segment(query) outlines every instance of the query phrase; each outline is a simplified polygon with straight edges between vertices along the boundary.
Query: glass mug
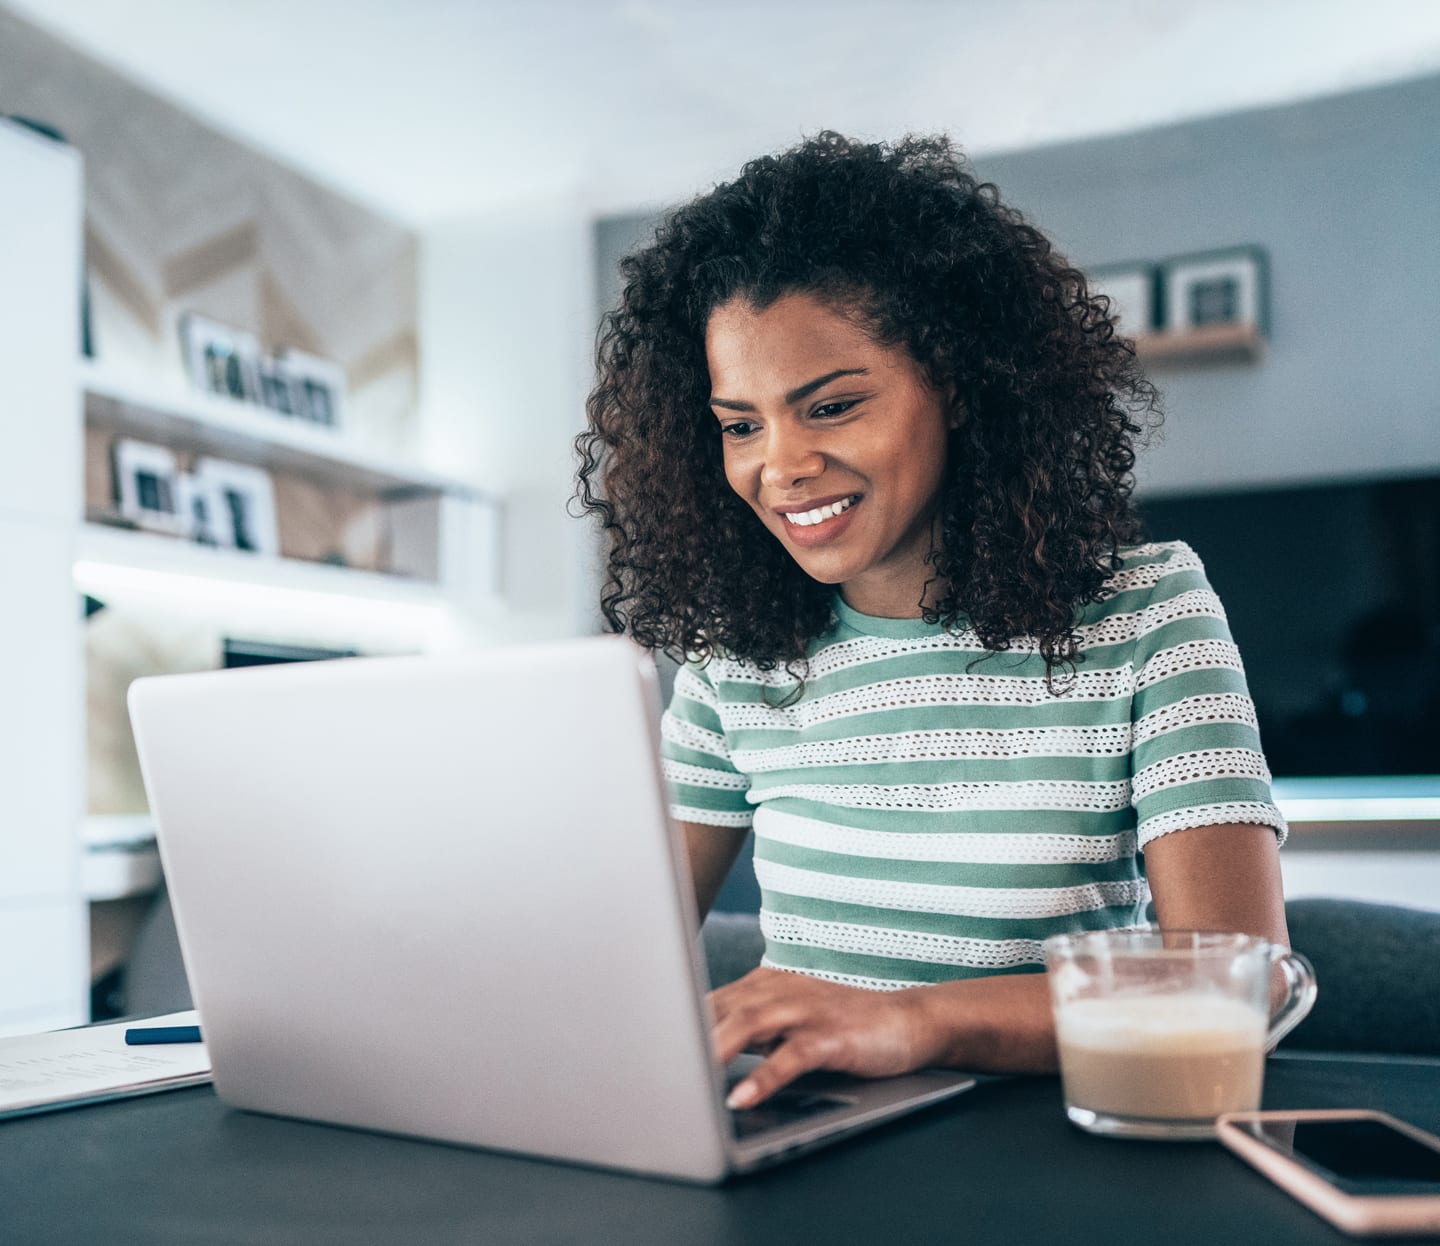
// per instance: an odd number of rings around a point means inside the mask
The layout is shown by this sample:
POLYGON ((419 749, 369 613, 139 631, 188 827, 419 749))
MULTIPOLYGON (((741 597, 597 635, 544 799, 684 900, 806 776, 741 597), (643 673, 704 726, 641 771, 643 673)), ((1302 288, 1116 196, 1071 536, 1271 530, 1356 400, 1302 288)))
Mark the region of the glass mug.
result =
POLYGON ((1056 934, 1043 942, 1057 1032, 1064 1098, 1069 1119, 1092 1134, 1162 1139, 1213 1138, 1215 1117, 1224 1112, 1259 1109, 1265 1054, 1308 1013, 1316 997, 1315 973, 1305 958, 1253 935, 1151 929, 1056 934), (1272 1006, 1272 980, 1283 979, 1283 1001, 1272 1006))

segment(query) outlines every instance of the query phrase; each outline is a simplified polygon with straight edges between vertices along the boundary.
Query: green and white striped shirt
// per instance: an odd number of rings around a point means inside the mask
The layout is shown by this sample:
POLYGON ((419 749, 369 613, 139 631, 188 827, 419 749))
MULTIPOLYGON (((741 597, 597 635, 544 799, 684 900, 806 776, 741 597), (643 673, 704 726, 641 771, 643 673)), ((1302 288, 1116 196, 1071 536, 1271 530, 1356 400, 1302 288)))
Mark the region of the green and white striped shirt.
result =
POLYGON ((811 647, 803 692, 794 701, 795 677, 722 656, 681 669, 662 728, 664 765, 677 820, 728 827, 753 826, 767 965, 876 990, 1041 967, 1040 941, 1051 933, 1139 924, 1149 897, 1141 852, 1153 838, 1184 828, 1225 823, 1263 824, 1283 835, 1241 662, 1220 604, 1194 551, 1179 542, 1133 546, 1109 584, 1113 594, 1082 612, 1076 677, 1056 695, 1046 687, 1044 662, 1032 642, 989 657, 971 630, 860 615, 837 598, 835 622, 811 647))

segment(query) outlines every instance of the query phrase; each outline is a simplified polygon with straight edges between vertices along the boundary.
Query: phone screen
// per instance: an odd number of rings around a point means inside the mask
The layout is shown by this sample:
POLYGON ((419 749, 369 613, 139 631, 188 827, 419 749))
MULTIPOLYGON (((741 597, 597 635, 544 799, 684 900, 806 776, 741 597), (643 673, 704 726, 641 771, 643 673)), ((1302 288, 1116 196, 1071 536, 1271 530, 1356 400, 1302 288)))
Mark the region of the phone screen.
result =
POLYGON ((1345 1193, 1357 1196, 1440 1194, 1440 1152, 1379 1121, 1359 1118, 1355 1120, 1246 1122, 1241 1127, 1266 1144, 1303 1164, 1345 1193))

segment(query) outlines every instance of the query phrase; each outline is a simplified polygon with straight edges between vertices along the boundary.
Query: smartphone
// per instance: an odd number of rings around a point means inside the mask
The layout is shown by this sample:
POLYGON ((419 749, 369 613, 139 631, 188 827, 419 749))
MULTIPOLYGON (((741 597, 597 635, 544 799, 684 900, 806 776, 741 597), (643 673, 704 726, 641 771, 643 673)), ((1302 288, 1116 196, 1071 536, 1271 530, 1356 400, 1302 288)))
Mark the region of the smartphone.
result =
POLYGON ((1217 1139, 1341 1231, 1360 1236, 1440 1232, 1440 1139, 1383 1113, 1367 1110, 1327 1110, 1319 1111, 1261 1111, 1222 1115, 1217 1122, 1217 1139))

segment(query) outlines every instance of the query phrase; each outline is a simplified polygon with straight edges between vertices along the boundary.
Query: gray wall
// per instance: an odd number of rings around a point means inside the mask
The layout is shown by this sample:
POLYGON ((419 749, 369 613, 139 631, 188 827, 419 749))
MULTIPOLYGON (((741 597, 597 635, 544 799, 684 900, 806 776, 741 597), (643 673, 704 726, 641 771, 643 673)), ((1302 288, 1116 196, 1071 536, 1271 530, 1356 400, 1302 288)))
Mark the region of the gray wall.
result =
MULTIPOLYGON (((1403 84, 1113 137, 977 159, 975 167, 1083 268, 1254 243, 1268 251, 1270 263, 1270 343, 1262 362, 1206 363, 1152 368, 1152 377, 1166 394, 1167 422, 1160 439, 1142 456, 1139 474, 1143 493, 1197 492, 1251 485, 1440 470, 1440 139, 1440 76, 1403 84)), ((597 225, 597 291, 602 309, 613 305, 620 291, 614 263, 649 233, 653 215, 603 219, 597 225)))

